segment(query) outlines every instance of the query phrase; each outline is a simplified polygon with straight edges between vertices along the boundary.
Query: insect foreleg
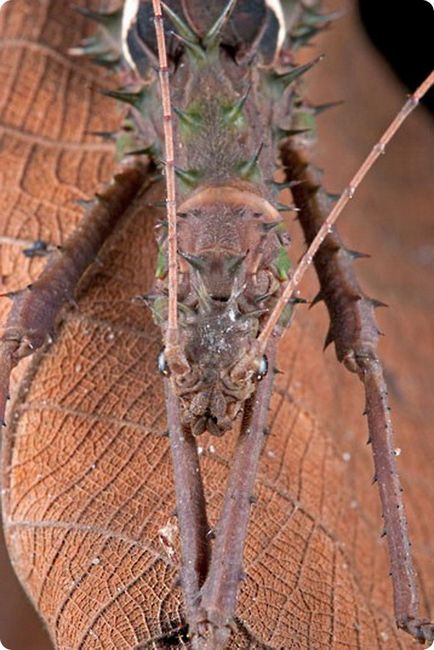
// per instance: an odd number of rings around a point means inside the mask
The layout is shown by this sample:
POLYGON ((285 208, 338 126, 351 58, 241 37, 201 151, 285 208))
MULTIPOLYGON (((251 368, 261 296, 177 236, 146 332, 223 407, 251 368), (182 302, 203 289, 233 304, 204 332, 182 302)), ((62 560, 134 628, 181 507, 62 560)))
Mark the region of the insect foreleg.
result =
POLYGON ((268 372, 253 395, 246 404, 239 437, 232 461, 221 514, 215 530, 214 546, 207 578, 201 592, 201 606, 207 620, 199 627, 199 636, 205 629, 213 640, 216 650, 225 647, 229 634, 235 608, 239 583, 242 578, 243 553, 252 502, 252 495, 263 443, 274 376, 275 340, 267 348, 268 372))
POLYGON ((265 432, 274 374, 275 341, 267 349, 268 372, 245 407, 238 440, 229 475, 221 514, 213 535, 213 547, 211 552, 211 531, 207 519, 206 506, 195 438, 181 427, 178 402, 168 378, 165 383, 169 433, 173 461, 176 498, 176 510, 180 532, 182 560, 181 569, 181 579, 190 633, 195 650, 224 648, 230 636, 239 584, 242 578, 243 553, 252 501, 252 494, 265 432))
POLYGON ((13 304, 6 324, 0 336, 0 420, 3 421, 9 389, 10 374, 21 358, 32 353, 46 342, 47 338, 54 333, 57 317, 65 302, 73 299, 74 291, 77 284, 89 265, 93 263, 98 252, 144 184, 147 174, 145 166, 133 163, 116 175, 111 185, 96 198, 82 222, 60 249, 54 253, 39 277, 33 284, 22 290, 9 294, 13 304))
POLYGON ((195 631, 193 647, 198 650, 205 648, 212 648, 218 650, 225 647, 230 635, 239 584, 242 578, 243 554, 251 507, 253 500, 252 495, 265 433, 274 376, 275 340, 267 348, 268 372, 259 384, 256 391, 246 404, 244 411, 239 437, 232 461, 221 514, 215 529, 215 536, 211 561, 207 577, 201 591, 201 612, 203 617, 195 631))
POLYGON ((173 462, 176 499, 176 510, 180 532, 182 560, 181 571, 181 581, 185 602, 188 622, 195 620, 199 617, 199 592, 207 573, 210 556, 210 544, 209 527, 207 519, 205 498, 199 464, 198 453, 195 439, 190 431, 184 431, 181 424, 178 399, 173 390, 170 379, 166 379, 165 384, 167 414, 170 442, 173 462))
MULTIPOLYGON (((356 372, 364 385, 369 432, 369 440, 372 444, 375 469, 375 479, 378 483, 389 550, 394 594, 394 608, 397 625, 422 641, 434 641, 434 624, 418 618, 418 595, 401 487, 396 464, 393 432, 387 395, 387 389, 380 360, 377 355, 378 331, 374 315, 374 308, 383 304, 379 301, 366 297, 359 285, 353 266, 353 259, 360 257, 359 253, 345 249, 337 232, 333 230, 325 239, 313 261, 319 280, 321 289, 315 301, 324 300, 329 313, 331 322, 325 345, 335 342, 337 358, 350 370, 356 372)), ((292 188, 295 203, 300 210, 299 218, 307 244, 311 243, 326 218, 330 201, 326 193, 319 184, 318 173, 307 159, 305 150, 293 141, 287 141, 282 150, 282 162, 288 179, 303 181, 292 188)))

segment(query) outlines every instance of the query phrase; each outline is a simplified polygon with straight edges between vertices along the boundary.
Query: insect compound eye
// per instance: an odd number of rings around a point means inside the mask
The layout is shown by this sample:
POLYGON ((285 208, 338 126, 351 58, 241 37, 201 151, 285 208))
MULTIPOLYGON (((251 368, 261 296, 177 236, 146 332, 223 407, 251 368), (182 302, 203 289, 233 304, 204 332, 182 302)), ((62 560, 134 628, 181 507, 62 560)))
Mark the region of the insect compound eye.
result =
POLYGON ((255 377, 257 381, 260 381, 267 375, 268 371, 268 360, 266 356, 264 355, 261 359, 259 363, 259 364, 255 377))
POLYGON ((162 349, 158 355, 157 359, 157 363, 158 369, 160 373, 161 374, 167 377, 170 374, 169 367, 166 360, 164 349, 162 349))

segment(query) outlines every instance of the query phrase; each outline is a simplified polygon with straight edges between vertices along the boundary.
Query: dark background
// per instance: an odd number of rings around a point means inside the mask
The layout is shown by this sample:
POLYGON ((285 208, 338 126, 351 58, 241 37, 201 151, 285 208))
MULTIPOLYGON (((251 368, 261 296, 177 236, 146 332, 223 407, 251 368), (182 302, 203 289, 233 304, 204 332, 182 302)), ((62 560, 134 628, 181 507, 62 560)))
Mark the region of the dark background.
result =
MULTIPOLYGON (((434 10, 427 0, 412 0, 393 2, 380 2, 373 0, 359 0, 359 14, 369 38, 407 88, 412 92, 418 86, 434 67, 434 10)), ((422 101, 434 116, 434 89, 431 90, 422 101)))

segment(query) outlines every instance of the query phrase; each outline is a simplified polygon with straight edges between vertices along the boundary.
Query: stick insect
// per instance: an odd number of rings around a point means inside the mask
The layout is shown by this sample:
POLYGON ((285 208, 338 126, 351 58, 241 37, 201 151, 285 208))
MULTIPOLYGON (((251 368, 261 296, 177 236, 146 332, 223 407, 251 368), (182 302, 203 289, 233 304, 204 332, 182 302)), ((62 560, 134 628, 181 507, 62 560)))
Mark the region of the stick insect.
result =
MULTIPOLYGON (((274 370, 275 341, 289 324, 296 297, 294 290, 321 244, 315 263, 332 321, 330 340, 334 340, 339 359, 360 376, 365 386, 368 418, 391 550, 392 574, 395 581, 395 608, 398 625, 424 641, 432 639, 432 624, 417 618, 415 585, 402 502, 399 493, 384 382, 376 353, 377 330, 372 314, 373 303, 364 298, 352 274, 351 257, 342 247, 332 224, 374 158, 380 154, 400 122, 431 83, 431 79, 413 96, 325 220, 327 199, 307 158, 309 123, 313 116, 307 105, 298 102, 296 82, 312 65, 295 66, 281 34, 284 18, 292 28, 286 38, 291 38, 301 26, 298 10, 293 14, 261 4, 252 27, 237 2, 217 3, 204 17, 196 3, 184 3, 183 11, 172 2, 165 9, 170 26, 169 61, 164 58, 165 38, 159 2, 154 3, 156 38, 149 30, 141 43, 139 26, 151 24, 151 3, 141 5, 145 15, 122 15, 123 54, 128 62, 129 89, 110 93, 132 105, 133 133, 143 140, 148 134, 143 119, 144 107, 157 97, 155 67, 160 71, 164 116, 156 119, 161 151, 147 141, 122 153, 130 154, 122 172, 90 209, 84 226, 65 245, 32 287, 12 296, 15 302, 2 341, 2 400, 6 400, 8 375, 19 358, 42 345, 52 328, 58 312, 125 209, 137 197, 152 174, 145 161, 164 169, 167 182, 167 219, 160 226, 160 252, 154 289, 144 300, 152 307, 155 320, 162 326, 164 348, 157 361, 166 385, 169 437, 173 454, 177 500, 176 509, 181 537, 181 583, 192 647, 224 647, 229 643, 255 475, 264 435, 274 370), (196 440, 205 430, 214 435, 224 435, 242 420, 221 517, 211 535, 208 524, 196 440), (271 153, 278 150, 302 227, 310 248, 293 274, 289 274, 284 232, 272 182, 274 163, 271 153), (236 249, 227 241, 232 223, 238 223, 241 231, 231 235, 244 243, 236 249), (222 218, 222 232, 213 235, 213 223, 222 218), (263 56, 262 68, 251 65, 256 56, 263 56), (216 125, 231 137, 222 140, 216 125), (361 322, 361 332, 354 332, 354 321, 361 322), (170 99, 177 104, 175 121, 170 99), (216 155, 223 150, 230 162, 216 155), (170 127, 176 128, 178 148, 170 127), (175 173, 179 179, 177 203, 175 173), (198 234, 203 227, 205 245, 198 234), (385 441, 379 434, 386 429, 385 441), (278 101, 283 93, 284 107, 278 101)), ((307 13, 317 26, 323 21, 321 14, 307 13)), ((107 60, 114 52, 102 50, 107 60)), ((98 18, 108 23, 111 14, 98 18)))

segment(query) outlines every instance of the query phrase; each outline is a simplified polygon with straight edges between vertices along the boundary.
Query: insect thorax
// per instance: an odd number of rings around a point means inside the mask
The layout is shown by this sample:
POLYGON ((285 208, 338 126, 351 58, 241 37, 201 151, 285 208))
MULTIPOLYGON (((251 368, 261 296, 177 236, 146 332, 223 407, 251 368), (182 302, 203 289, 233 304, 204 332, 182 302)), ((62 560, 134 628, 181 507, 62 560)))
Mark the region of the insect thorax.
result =
MULTIPOLYGON (((263 375, 265 359, 242 374, 233 371, 255 342, 267 315, 272 309, 287 279, 290 265, 286 250, 288 237, 275 201, 277 190, 273 183, 279 141, 285 129, 300 129, 300 123, 312 120, 312 113, 298 102, 292 83, 301 69, 289 65, 288 34, 283 48, 282 29, 283 16, 279 3, 251 2, 237 2, 225 24, 214 33, 212 29, 228 2, 214 2, 209 9, 196 2, 170 2, 165 17, 166 39, 170 62, 171 95, 175 133, 175 162, 178 181, 177 196, 178 259, 178 314, 181 347, 190 367, 189 372, 172 376, 181 405, 182 421, 196 435, 206 430, 218 435, 231 428, 246 399, 254 392, 256 381, 263 375)), ((130 86, 124 91, 126 101, 133 105, 121 146, 145 150, 157 160, 164 156, 160 93, 155 70, 157 63, 155 36, 151 2, 132 3, 136 9, 123 19, 123 54, 129 65, 130 86)), ((155 319, 165 335, 168 304, 167 267, 167 222, 163 219, 159 224, 157 241, 159 250, 155 284, 148 300, 155 319)), ((303 11, 296 3, 295 17, 300 22, 303 11)), ((289 321, 290 307, 280 323, 284 326, 289 321)))

